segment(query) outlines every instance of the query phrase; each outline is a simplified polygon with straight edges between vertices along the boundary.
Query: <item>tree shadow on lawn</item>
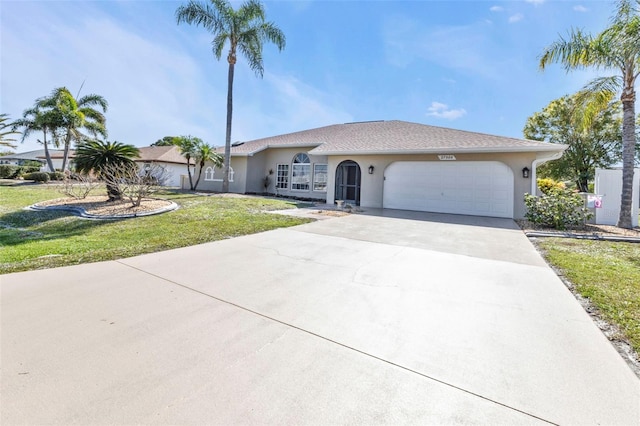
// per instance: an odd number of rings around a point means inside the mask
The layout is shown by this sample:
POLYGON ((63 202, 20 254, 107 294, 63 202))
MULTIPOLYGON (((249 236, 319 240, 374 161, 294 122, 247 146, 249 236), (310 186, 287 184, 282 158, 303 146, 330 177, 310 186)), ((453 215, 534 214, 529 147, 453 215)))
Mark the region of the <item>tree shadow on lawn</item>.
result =
POLYGON ((52 210, 41 211, 29 210, 20 210, 0 215, 0 245, 9 246, 19 245, 25 243, 39 241, 47 241, 81 235, 92 229, 106 224, 115 222, 117 220, 90 220, 81 218, 69 212, 52 210), (73 219, 59 222, 55 222, 56 220, 67 218, 73 219), (37 227, 37 229, 29 229, 37 227))

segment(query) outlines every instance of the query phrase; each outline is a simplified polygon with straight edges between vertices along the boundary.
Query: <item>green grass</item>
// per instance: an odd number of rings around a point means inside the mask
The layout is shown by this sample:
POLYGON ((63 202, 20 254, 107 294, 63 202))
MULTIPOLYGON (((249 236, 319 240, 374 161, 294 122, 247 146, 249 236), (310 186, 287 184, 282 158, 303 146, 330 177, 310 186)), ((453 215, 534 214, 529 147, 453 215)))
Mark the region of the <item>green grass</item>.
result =
POLYGON ((82 219, 70 213, 57 211, 32 211, 23 209, 32 204, 46 200, 64 197, 54 187, 47 185, 9 185, 3 182, 0 186, 0 274, 115 259, 213 241, 306 223, 308 219, 271 214, 263 211, 297 207, 294 202, 256 197, 238 198, 199 195, 169 190, 156 194, 157 198, 170 199, 181 206, 178 210, 153 216, 113 221, 102 221, 82 219))
POLYGON ((636 352, 640 354, 640 243, 627 243, 551 238, 542 240, 539 244, 549 262, 561 270, 574 285, 579 293, 590 300, 600 311, 604 319, 619 326, 620 330, 629 341, 636 352))

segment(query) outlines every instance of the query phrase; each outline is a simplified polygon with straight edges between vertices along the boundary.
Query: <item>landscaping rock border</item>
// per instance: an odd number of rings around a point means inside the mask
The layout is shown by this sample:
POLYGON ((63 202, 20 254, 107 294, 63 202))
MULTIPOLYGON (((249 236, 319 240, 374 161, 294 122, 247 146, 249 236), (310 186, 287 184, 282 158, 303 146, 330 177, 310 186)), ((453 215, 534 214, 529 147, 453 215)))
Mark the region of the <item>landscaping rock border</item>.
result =
POLYGON ((179 208, 178 204, 172 201, 165 200, 171 204, 158 209, 127 214, 111 215, 98 215, 89 213, 82 207, 67 205, 57 205, 43 206, 36 203, 26 208, 26 209, 40 211, 50 210, 67 211, 77 215, 78 216, 85 219, 98 220, 114 220, 125 219, 148 216, 155 215, 175 210, 179 208))

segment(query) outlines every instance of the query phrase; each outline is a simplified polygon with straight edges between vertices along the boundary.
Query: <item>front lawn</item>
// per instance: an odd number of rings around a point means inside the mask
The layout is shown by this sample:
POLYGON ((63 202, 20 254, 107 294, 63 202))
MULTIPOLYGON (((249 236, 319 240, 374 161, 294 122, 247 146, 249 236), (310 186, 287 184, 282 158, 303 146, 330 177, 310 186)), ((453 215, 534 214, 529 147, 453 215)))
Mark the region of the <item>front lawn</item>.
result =
POLYGON ((13 186, 1 185, 0 190, 0 274, 115 259, 192 245, 301 224, 310 220, 263 212, 267 210, 275 210, 297 207, 294 202, 256 197, 238 197, 206 196, 169 190, 156 194, 157 198, 170 199, 181 206, 178 210, 153 216, 113 221, 86 220, 63 211, 37 211, 23 210, 29 205, 46 200, 65 197, 51 185, 27 185, 13 186))
POLYGON ((616 324, 638 354, 640 351, 640 243, 630 243, 550 238, 538 242, 544 255, 551 264, 560 269, 581 295, 588 298, 600 310, 602 317, 611 323, 616 324))

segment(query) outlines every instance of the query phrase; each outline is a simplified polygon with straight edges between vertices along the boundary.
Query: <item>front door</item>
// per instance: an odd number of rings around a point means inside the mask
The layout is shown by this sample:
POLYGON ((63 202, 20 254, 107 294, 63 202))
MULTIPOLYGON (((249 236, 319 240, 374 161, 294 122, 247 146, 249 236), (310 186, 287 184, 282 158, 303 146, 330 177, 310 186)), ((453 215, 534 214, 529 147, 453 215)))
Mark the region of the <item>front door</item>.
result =
POLYGON ((343 200, 347 204, 358 206, 360 205, 360 191, 361 171, 359 166, 356 162, 348 160, 339 164, 336 170, 335 200, 343 200))

